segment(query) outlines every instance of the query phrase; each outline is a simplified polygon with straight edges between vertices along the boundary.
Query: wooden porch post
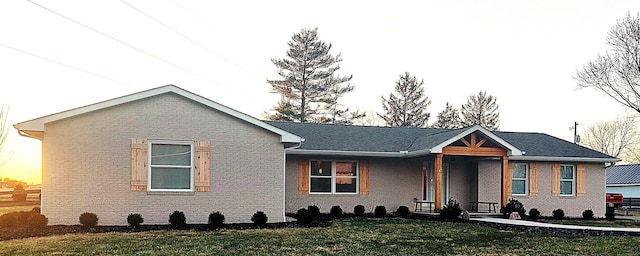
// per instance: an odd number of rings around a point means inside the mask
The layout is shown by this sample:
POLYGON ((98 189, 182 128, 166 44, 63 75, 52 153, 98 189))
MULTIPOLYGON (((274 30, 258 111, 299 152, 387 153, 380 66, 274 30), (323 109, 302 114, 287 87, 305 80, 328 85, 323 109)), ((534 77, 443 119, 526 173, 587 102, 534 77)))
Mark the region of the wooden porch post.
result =
POLYGON ((435 207, 435 211, 438 212, 441 210, 442 204, 442 171, 443 167, 442 166, 442 162, 443 154, 441 153, 436 155, 434 167, 435 173, 435 201, 434 199, 435 207))
POLYGON ((508 202, 508 197, 511 193, 512 187, 512 174, 510 168, 509 170, 508 157, 503 155, 502 160, 502 173, 501 200, 501 206, 505 207, 508 202))

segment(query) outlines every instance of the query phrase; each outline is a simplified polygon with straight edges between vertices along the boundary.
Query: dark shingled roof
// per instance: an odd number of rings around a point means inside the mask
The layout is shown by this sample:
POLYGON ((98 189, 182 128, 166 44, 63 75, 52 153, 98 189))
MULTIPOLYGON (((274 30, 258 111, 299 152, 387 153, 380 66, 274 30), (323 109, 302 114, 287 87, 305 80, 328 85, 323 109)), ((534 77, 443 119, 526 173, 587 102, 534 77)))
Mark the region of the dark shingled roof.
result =
POLYGON ((606 184, 640 184, 640 164, 633 164, 631 165, 623 165, 607 167, 606 170, 606 184))
MULTIPOLYGON (((271 125, 297 135, 306 139, 298 149, 311 150, 381 152, 389 152, 412 151, 430 149, 467 130, 469 128, 455 129, 423 128, 356 126, 268 121, 266 122, 271 125)), ((493 134, 520 150, 525 151, 526 156, 596 158, 614 159, 613 157, 546 134, 538 133, 504 132, 493 132, 493 134)))

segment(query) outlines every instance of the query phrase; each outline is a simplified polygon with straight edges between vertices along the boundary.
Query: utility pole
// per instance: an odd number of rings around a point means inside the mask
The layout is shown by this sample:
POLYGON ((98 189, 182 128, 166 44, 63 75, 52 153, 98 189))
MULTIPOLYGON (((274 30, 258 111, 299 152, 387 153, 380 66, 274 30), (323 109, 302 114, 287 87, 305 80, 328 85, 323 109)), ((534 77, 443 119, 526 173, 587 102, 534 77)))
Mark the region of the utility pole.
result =
POLYGON ((577 144, 579 141, 580 140, 578 135, 577 133, 577 129, 578 123, 574 121, 574 128, 573 126, 574 134, 574 144, 577 144))

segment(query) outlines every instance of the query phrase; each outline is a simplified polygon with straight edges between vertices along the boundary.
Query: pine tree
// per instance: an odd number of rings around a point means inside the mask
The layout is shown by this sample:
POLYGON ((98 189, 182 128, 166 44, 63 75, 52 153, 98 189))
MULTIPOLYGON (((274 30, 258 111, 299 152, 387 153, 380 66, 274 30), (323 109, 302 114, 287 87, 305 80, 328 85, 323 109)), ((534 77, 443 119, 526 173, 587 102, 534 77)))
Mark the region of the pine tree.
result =
POLYGON ((446 103, 445 109, 437 114, 437 121, 432 127, 437 128, 458 129, 463 127, 462 121, 458 110, 454 108, 447 101, 446 103))
POLYGON ((352 79, 352 75, 348 76, 340 76, 334 73, 340 69, 339 63, 342 61, 340 53, 333 57, 329 52, 333 46, 318 39, 317 28, 313 29, 302 29, 300 33, 294 34, 288 44, 287 59, 271 59, 275 66, 279 69, 278 74, 283 78, 279 80, 270 80, 266 81, 272 86, 272 92, 281 94, 282 98, 275 108, 276 114, 270 116, 270 120, 277 120, 307 122, 335 122, 336 118, 344 113, 338 111, 339 107, 337 100, 345 93, 353 91, 354 86, 347 83, 352 79))
POLYGON ((427 111, 427 107, 431 104, 431 100, 424 94, 423 80, 418 82, 416 76, 411 76, 409 72, 405 72, 396 83, 395 92, 397 94, 391 93, 388 99, 385 99, 382 95, 382 102, 384 114, 377 114, 384 119, 388 126, 426 127, 427 126, 430 115, 427 111))
POLYGON ((463 124, 465 126, 479 125, 491 131, 498 130, 499 128, 499 118, 498 105, 496 101, 497 99, 491 95, 487 95, 485 91, 479 91, 478 95, 471 95, 467 98, 467 102, 461 106, 461 112, 463 124))

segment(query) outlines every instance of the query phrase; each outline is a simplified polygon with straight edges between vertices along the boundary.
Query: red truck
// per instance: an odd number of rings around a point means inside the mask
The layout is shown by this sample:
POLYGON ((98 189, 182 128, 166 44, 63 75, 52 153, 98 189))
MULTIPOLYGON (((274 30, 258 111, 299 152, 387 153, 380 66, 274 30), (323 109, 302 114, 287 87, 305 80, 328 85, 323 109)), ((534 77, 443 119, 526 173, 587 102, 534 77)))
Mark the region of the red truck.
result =
POLYGON ((613 204, 614 207, 616 207, 620 206, 623 202, 623 195, 618 193, 607 193, 606 196, 606 201, 607 205, 609 205, 613 204))

